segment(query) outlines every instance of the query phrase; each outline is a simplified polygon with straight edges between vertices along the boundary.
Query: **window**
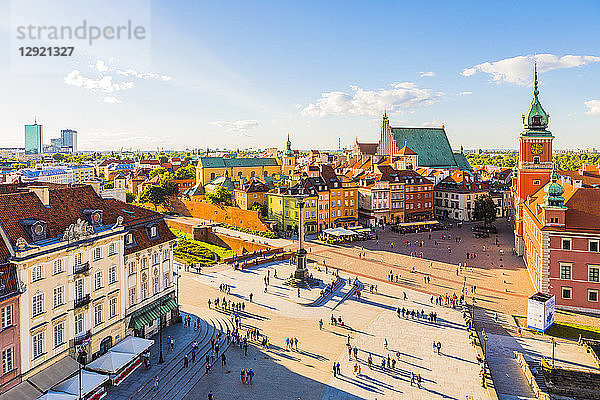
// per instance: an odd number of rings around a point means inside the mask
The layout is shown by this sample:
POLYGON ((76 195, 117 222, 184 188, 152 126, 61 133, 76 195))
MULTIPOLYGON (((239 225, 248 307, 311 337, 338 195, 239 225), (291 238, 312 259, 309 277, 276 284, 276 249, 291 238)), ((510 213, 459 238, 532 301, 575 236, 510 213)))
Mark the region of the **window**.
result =
POLYGON ((594 289, 588 289, 588 301, 591 302, 598 302, 598 290, 594 289))
POLYGON ((80 314, 75 315, 75 335, 78 335, 82 333, 84 328, 83 313, 78 313, 80 314))
POLYGON ((41 294, 34 295, 32 301, 32 316, 35 317, 43 313, 43 309, 44 295, 43 293, 39 293, 41 294))
POLYGON ((130 288, 129 291, 129 305, 131 306, 135 305, 136 301, 136 289, 134 288, 130 288))
POLYGON ((2 371, 3 375, 8 373, 14 369, 14 348, 12 347, 2 351, 2 371))
POLYGON ((163 250, 163 261, 169 260, 169 250, 167 249, 165 250, 163 250))
POLYGON ((562 287, 562 298, 565 299, 571 299, 572 297, 572 288, 570 287, 562 287))
POLYGON ((130 245, 133 244, 133 235, 132 233, 128 233, 125 237, 125 243, 126 245, 130 245))
POLYGON ((108 280, 109 278, 109 284, 112 284, 116 282, 117 281, 117 277, 116 266, 113 266, 109 267, 108 280))
POLYGON ((109 320, 117 315, 117 299, 116 297, 109 299, 109 320))
POLYGON ((12 326, 13 322, 13 305, 9 305, 1 309, 1 325, 2 329, 5 329, 11 326, 12 326))
POLYGON ((572 265, 570 264, 560 264, 560 278, 563 279, 569 280, 572 279, 572 265))
POLYGON ((97 271, 94 275, 94 290, 98 290, 102 288, 102 271, 97 271))
POLYGON ((170 284, 169 273, 165 273, 164 276, 164 287, 167 288, 171 285, 170 284))
POLYGON ((563 238, 562 241, 562 249, 565 250, 571 250, 571 239, 567 239, 563 238))
POLYGON ((591 282, 600 282, 600 267, 596 266, 589 266, 588 269, 588 280, 591 282))
POLYGON ((77 253, 75 256, 75 260, 74 261, 75 265, 81 265, 82 263, 82 255, 81 253, 77 253))
POLYGON ((38 281, 42 279, 43 277, 43 266, 41 265, 37 265, 32 268, 32 282, 38 281))
POLYGON ((159 255, 158 253, 154 253, 153 255, 152 253, 152 264, 155 265, 159 263, 159 255))
POLYGON ((128 270, 129 275, 131 275, 135 274, 135 262, 130 262, 129 265, 129 272, 128 270))
POLYGON ((64 342, 64 323, 60 322, 62 323, 55 324, 53 329, 54 345, 55 348, 61 346, 64 342))
POLYGON ((60 286, 53 289, 53 308, 56 308, 64 304, 64 286, 60 286))
POLYGON ((113 243, 112 242, 109 246, 109 255, 113 255, 116 254, 115 248, 115 244, 113 243))
POLYGON ((538 179, 534 179, 536 180, 533 180, 533 185, 540 185, 541 183, 542 182, 538 179))
POLYGON ((33 359, 35 359, 41 356, 44 352, 44 348, 43 344, 44 340, 44 331, 32 336, 33 346, 33 359))
POLYGON ((159 291, 159 278, 160 277, 156 276, 154 277, 153 278, 153 294, 157 294, 159 291))
POLYGON ((592 252, 599 252, 599 241, 597 240, 589 240, 589 251, 592 252))
POLYGON ((62 260, 63 259, 58 259, 54 261, 53 266, 53 274, 56 274, 64 272, 64 266, 62 260))
POLYGON ((535 164, 539 164, 540 162, 540 157, 536 157, 538 156, 534 157, 533 162, 535 164))
POLYGON ((101 259, 101 248, 99 247, 95 247, 93 251, 93 258, 95 261, 101 259))
POLYGON ((103 319, 102 312, 102 304, 99 304, 94 307, 94 318, 95 326, 101 325, 103 321, 101 320, 103 319))
POLYGON ((141 297, 142 299, 146 299, 148 296, 148 283, 147 281, 143 281, 141 285, 141 297))
POLYGON ((83 298, 83 279, 79 279, 75 281, 75 299, 78 300, 83 298))
POLYGON ((146 257, 143 257, 141 260, 141 269, 146 269, 148 266, 148 261, 146 257))
POLYGON ((152 226, 150 230, 150 236, 153 238, 157 236, 158 234, 157 228, 156 226, 152 226))

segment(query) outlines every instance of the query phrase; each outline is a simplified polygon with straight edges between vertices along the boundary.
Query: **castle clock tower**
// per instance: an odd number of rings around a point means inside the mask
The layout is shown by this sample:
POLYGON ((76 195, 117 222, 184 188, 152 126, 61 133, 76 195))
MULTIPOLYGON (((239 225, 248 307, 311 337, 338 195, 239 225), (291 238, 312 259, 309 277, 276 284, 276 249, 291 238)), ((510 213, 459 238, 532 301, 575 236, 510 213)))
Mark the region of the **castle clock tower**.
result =
POLYGON ((549 116, 543 108, 538 98, 539 94, 537 72, 537 64, 534 64, 534 88, 532 101, 527 113, 522 116, 524 128, 519 137, 519 156, 517 164, 514 170, 513 181, 513 193, 515 205, 515 249, 520 256, 523 252, 522 204, 525 200, 549 182, 553 169, 553 161, 552 142, 554 137, 548 129, 549 116))

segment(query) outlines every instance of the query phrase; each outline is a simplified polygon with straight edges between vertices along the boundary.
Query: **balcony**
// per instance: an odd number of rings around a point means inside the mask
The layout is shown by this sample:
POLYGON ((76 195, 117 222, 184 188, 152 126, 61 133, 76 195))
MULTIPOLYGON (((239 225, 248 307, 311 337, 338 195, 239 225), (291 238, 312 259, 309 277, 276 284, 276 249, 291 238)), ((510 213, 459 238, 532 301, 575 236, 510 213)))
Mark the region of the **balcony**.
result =
POLYGON ((85 263, 73 266, 73 273, 76 274, 80 274, 89 272, 90 268, 90 266, 89 262, 85 262, 85 263))
POLYGON ((87 306, 90 303, 91 299, 89 294, 86 295, 80 298, 74 300, 74 309, 76 309, 87 306))
POLYGON ((91 338, 91 331, 89 330, 84 333, 79 334, 74 337, 75 338, 71 339, 70 347, 73 347, 81 345, 84 341, 90 338, 91 338))

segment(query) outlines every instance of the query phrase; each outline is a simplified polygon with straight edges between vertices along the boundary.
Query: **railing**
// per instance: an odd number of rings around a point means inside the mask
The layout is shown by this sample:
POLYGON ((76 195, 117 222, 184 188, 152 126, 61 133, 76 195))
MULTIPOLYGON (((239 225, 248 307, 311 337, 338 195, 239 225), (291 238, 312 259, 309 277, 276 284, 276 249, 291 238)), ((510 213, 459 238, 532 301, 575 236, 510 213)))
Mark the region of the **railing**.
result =
POLYGON ((91 299, 89 294, 87 294, 80 298, 74 300, 74 309, 80 308, 86 306, 90 303, 91 299))
POLYGON ((536 381, 535 376, 531 370, 525 358, 522 353, 514 351, 514 355, 527 381, 535 394, 537 399, 542 400, 550 400, 550 395, 541 390, 536 381))
POLYGON ((87 332, 77 335, 71 340, 71 347, 78 346, 82 344, 83 342, 91 337, 91 332, 89 329, 87 332))
POLYGON ((86 273, 90 270, 90 266, 89 262, 84 262, 86 263, 75 265, 73 268, 73 273, 76 274, 86 273))

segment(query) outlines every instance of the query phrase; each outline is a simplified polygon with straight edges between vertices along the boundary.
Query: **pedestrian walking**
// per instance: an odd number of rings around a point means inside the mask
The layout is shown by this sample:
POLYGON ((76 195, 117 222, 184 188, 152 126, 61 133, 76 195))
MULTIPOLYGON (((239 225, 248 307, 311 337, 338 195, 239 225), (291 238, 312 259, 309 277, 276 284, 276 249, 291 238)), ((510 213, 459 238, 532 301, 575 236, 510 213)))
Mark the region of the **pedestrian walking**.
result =
POLYGON ((333 369, 333 375, 335 379, 336 376, 337 369, 336 366, 336 362, 333 362, 333 366, 332 371, 333 369))
POLYGON ((189 363, 187 353, 185 356, 184 354, 183 365, 184 363, 184 368, 187 368, 189 363))
POLYGON ((226 364, 226 357, 224 352, 223 354, 222 352, 221 357, 222 366, 225 366, 226 364))
POLYGON ((158 374, 156 377, 155 375, 154 382, 154 391, 158 391, 159 389, 159 379, 158 374))
POLYGON ((213 394, 212 391, 209 391, 208 398, 208 400, 214 400, 213 394))

